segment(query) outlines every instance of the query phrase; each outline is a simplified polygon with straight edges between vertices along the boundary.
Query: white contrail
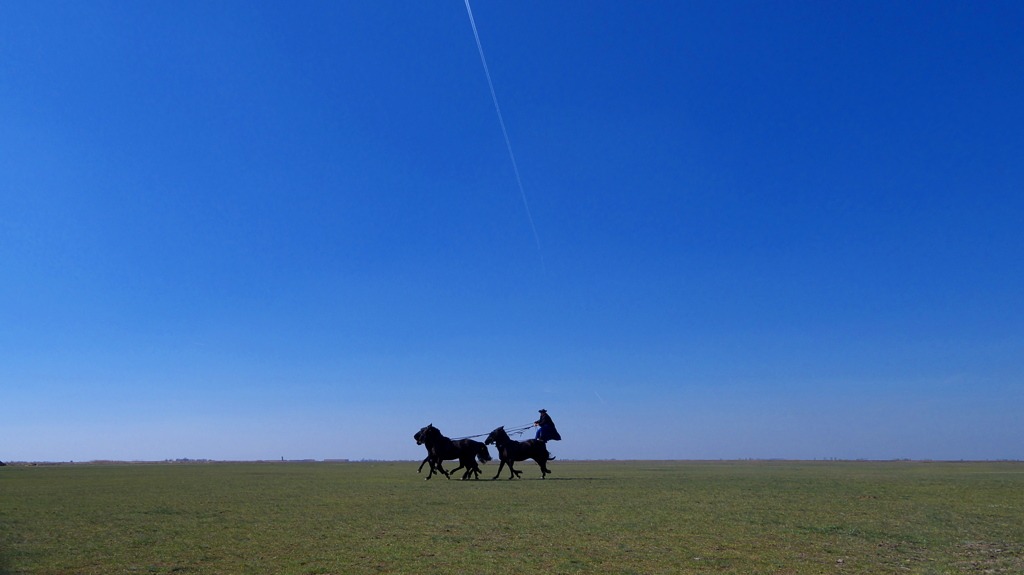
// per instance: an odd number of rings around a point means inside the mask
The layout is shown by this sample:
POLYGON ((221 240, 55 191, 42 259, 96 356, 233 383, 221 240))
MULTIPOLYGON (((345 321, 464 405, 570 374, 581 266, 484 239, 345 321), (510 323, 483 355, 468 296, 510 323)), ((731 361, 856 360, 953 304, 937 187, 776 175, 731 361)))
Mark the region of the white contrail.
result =
POLYGON ((538 233, 534 224, 512 148, 500 109, 489 71, 484 53, 470 5, 469 0, 465 0, 465 3, 479 53, 494 105, 514 171, 516 179, 521 195, 541 261, 543 268, 543 257, 538 233))

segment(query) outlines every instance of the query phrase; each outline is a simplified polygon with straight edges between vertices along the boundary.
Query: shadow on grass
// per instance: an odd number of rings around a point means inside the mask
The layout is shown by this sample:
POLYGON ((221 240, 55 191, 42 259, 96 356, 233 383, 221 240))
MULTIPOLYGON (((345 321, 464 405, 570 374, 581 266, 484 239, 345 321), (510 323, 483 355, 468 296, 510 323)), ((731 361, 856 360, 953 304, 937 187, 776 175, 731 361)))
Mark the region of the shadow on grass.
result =
POLYGON ((518 478, 514 479, 504 478, 497 478, 483 481, 543 481, 547 482, 556 481, 610 481, 610 478, 595 478, 573 477, 569 478, 561 477, 549 477, 547 478, 531 477, 529 478, 518 478))

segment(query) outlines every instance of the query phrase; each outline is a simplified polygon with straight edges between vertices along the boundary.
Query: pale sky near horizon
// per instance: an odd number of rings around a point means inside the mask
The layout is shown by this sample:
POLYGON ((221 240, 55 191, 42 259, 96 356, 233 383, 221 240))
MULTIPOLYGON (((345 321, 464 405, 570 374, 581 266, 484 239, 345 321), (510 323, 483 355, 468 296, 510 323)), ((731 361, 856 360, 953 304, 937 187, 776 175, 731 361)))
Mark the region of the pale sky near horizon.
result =
POLYGON ((565 459, 901 458, 924 459, 1024 459, 1024 9, 1020 2, 475 2, 472 9, 531 212, 525 210, 463 2, 21 2, 0 7, 0 460, 417 458, 424 454, 411 435, 430 422, 452 438, 530 422, 546 407, 564 436, 550 451, 565 459))

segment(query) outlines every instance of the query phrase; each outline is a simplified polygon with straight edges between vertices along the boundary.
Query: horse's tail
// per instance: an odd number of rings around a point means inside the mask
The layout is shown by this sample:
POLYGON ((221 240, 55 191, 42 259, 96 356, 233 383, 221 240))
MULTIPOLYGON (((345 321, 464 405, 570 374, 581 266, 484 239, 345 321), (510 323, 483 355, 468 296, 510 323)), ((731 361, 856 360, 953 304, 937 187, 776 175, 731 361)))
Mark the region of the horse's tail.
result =
POLYGON ((478 452, 477 457, 480 463, 486 463, 492 460, 492 458, 486 445, 481 443, 480 448, 478 452))

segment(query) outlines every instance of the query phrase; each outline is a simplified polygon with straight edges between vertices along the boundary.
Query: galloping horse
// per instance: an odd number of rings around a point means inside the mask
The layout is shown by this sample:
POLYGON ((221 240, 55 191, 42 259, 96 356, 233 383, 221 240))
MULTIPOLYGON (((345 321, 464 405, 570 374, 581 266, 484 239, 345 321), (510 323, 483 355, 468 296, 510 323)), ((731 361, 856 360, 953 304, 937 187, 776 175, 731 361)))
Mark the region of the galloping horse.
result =
POLYGON ((481 471, 474 458, 478 458, 480 463, 491 461, 491 457, 485 444, 469 439, 452 440, 442 435, 439 430, 431 424, 417 432, 414 437, 417 443, 425 445, 429 454, 423 462, 430 464, 430 471, 425 479, 429 480, 436 470, 450 478, 450 473, 466 468, 461 480, 466 480, 474 474, 478 479, 481 471), (449 472, 445 471, 442 466, 442 461, 456 459, 460 460, 460 465, 449 472))
POLYGON ((510 479, 521 476, 521 472, 513 468, 513 461, 523 461, 527 459, 532 459, 537 462, 542 472, 542 479, 551 472, 546 466, 546 462, 555 458, 549 454, 544 441, 533 439, 521 442, 512 440, 501 426, 490 433, 485 440, 485 445, 496 444, 499 452, 499 459, 500 463, 498 473, 491 479, 496 479, 500 476, 503 466, 507 465, 510 471, 510 479))

